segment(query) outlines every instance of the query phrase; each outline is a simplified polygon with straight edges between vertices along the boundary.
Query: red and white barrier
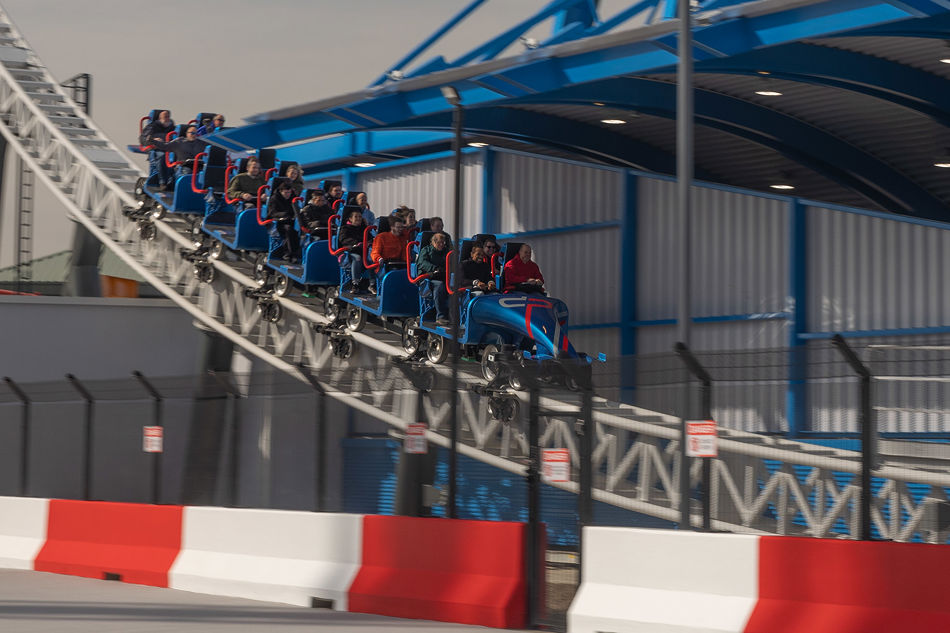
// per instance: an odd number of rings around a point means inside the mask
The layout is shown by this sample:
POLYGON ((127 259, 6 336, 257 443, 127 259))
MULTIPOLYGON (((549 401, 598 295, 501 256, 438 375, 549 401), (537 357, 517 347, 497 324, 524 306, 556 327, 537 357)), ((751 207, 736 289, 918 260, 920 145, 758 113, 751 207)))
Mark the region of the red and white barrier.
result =
POLYGON ((583 582, 569 610, 568 632, 663 633, 918 633, 922 631, 950 631, 950 604, 943 579, 950 564, 950 546, 858 541, 609 528, 584 528, 583 582))
POLYGON ((569 632, 609 631, 618 633, 741 632, 756 603, 758 563, 758 537, 734 535, 714 540, 714 535, 667 530, 639 530, 619 528, 585 528, 583 544, 583 581, 568 612, 569 632))
POLYGON ((334 609, 508 628, 523 628, 526 619, 525 524, 513 523, 240 509, 208 508, 0 497, 0 567, 52 572, 308 606, 331 601, 334 609))
POLYGON ((360 566, 362 554, 362 515, 193 507, 187 507, 184 514, 182 549, 170 573, 170 586, 175 589, 307 606, 311 606, 313 599, 331 601, 334 609, 347 611, 347 591, 360 566))
POLYGON ((48 506, 48 500, 32 498, 0 497, 0 568, 17 569, 33 569, 33 562, 46 540, 46 533, 48 506))
POLYGON ((164 587, 168 587, 168 573, 180 549, 181 539, 182 507, 66 500, 50 500, 46 541, 33 563, 34 570, 102 579, 110 578, 131 583, 164 587))
POLYGON ((505 628, 521 628, 526 625, 525 544, 526 524, 516 523, 383 516, 365 516, 364 521, 362 566, 349 591, 349 611, 505 628))

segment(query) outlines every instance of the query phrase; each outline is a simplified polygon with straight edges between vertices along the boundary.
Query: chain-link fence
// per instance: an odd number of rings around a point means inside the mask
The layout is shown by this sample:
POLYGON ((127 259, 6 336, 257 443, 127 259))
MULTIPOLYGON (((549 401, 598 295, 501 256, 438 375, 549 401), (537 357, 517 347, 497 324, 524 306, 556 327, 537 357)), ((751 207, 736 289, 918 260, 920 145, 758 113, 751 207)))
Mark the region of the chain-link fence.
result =
POLYGON ((8 378, 0 389, 0 494, 118 501, 375 513, 528 522, 536 526, 538 560, 529 563, 535 600, 534 622, 561 629, 579 579, 583 525, 701 529, 946 543, 950 483, 946 391, 950 382, 950 348, 937 345, 851 344, 839 338, 788 350, 696 352, 679 345, 667 354, 632 357, 594 365, 591 377, 548 368, 539 373, 521 365, 495 371, 496 379, 486 385, 478 365, 464 363, 457 386, 447 368, 387 359, 357 362, 335 359, 318 369, 302 368, 310 383, 273 371, 164 378, 135 375, 123 380, 87 381, 75 377, 44 384, 20 384, 8 378), (161 427, 162 453, 146 452, 146 427, 161 427), (681 441, 684 422, 696 423, 687 443, 681 441), (716 421, 718 438, 709 441, 707 420, 716 421), (458 398, 457 425, 452 420, 452 398, 458 398), (687 453, 716 454, 706 458, 687 457, 687 453))

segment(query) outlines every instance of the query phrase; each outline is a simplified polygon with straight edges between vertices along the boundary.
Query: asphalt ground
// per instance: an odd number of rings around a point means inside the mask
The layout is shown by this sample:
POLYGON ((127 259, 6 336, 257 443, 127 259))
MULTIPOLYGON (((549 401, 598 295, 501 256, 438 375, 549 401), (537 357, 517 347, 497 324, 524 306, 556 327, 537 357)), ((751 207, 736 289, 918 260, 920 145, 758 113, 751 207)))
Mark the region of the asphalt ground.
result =
POLYGON ((497 630, 482 627, 331 611, 202 594, 31 571, 0 570, 0 630, 4 633, 190 633, 249 633, 294 631, 364 633, 421 631, 425 633, 451 633, 497 630))

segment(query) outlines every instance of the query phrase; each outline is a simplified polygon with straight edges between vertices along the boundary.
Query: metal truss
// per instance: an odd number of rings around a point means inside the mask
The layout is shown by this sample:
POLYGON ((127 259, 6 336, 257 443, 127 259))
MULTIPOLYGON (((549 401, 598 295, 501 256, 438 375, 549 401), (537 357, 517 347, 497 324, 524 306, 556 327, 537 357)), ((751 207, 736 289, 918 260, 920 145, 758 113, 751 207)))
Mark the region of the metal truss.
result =
MULTIPOLYGON (((143 226, 131 221, 123 211, 135 206, 131 191, 141 173, 62 90, 4 14, 0 10, 0 132, 25 163, 64 204, 69 214, 156 288, 195 318, 196 324, 228 338, 247 353, 321 389, 343 403, 401 430, 417 417, 417 394, 401 366, 391 361, 403 351, 384 337, 350 333, 360 349, 345 361, 313 327, 327 322, 308 300, 269 299, 268 306, 279 305, 283 318, 271 319, 274 313, 259 309, 259 299, 244 292, 255 285, 244 262, 215 260, 200 263, 201 282, 194 263, 181 258, 182 249, 193 249, 188 223, 177 219, 159 220, 143 226)), ((855 534, 857 489, 850 481, 859 468, 856 454, 725 430, 712 471, 713 526, 720 529, 820 536, 855 534)), ((679 515, 677 429, 675 418, 600 399, 595 401, 595 499, 644 514, 675 521, 679 515)), ((875 471, 881 482, 873 517, 881 536, 898 540, 945 540, 933 510, 946 500, 950 474, 885 466, 875 471), (930 485, 930 493, 921 493, 917 484, 930 485)), ((514 473, 524 472, 527 447, 523 394, 485 395, 463 390, 460 395, 463 421, 461 453, 514 473)), ((541 437, 544 447, 568 447, 577 468, 577 394, 551 392, 541 399, 545 412, 541 437)), ((448 446, 449 388, 438 388, 446 369, 430 368, 433 387, 423 399, 424 414, 430 423, 429 440, 439 445, 448 446)), ((691 473, 697 484, 701 469, 697 460, 691 473)), ((576 482, 558 485, 577 493, 576 482)))

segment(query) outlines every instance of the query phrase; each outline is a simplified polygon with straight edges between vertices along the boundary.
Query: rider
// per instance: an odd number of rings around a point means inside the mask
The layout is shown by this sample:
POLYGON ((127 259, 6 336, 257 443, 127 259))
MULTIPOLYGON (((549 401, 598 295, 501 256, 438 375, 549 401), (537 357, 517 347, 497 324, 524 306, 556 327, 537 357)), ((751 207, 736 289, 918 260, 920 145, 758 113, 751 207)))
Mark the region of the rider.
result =
POLYGON ((447 240, 444 233, 435 233, 431 238, 430 242, 420 250, 417 260, 417 268, 420 272, 429 274, 428 280, 432 287, 436 313, 436 323, 440 325, 448 325, 450 321, 448 317, 448 295, 445 283, 445 274, 446 256, 448 252, 447 240))
POLYGON ((538 265, 531 260, 532 252, 531 246, 525 243, 521 245, 517 256, 508 261, 504 267, 505 292, 514 291, 544 294, 544 280, 538 265))
POLYGON ((246 172, 240 173, 230 181, 227 193, 229 199, 239 199, 244 207, 255 205, 259 189, 266 184, 262 174, 260 162, 257 157, 252 156, 246 160, 246 172))

